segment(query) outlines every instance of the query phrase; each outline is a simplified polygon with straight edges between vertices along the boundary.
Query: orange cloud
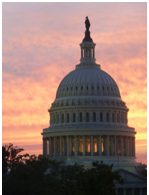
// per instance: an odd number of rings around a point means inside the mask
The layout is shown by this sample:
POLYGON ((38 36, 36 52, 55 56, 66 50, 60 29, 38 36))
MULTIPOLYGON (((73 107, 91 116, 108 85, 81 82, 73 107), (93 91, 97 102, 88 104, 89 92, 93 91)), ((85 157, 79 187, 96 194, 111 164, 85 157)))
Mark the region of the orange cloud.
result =
POLYGON ((3 49, 2 84, 2 113, 3 143, 13 142, 20 146, 24 147, 26 151, 40 153, 42 152, 42 138, 40 134, 44 128, 49 126, 49 117, 48 110, 55 98, 57 89, 59 84, 66 74, 75 69, 75 65, 79 63, 81 53, 79 45, 84 37, 85 26, 84 21, 85 16, 88 15, 91 22, 91 36, 96 44, 96 51, 95 56, 102 69, 113 77, 119 87, 122 99, 130 110, 128 114, 128 125, 136 128, 136 149, 138 158, 146 159, 147 121, 147 27, 146 23, 147 19, 146 3, 34 3, 3 3, 2 42, 3 49))

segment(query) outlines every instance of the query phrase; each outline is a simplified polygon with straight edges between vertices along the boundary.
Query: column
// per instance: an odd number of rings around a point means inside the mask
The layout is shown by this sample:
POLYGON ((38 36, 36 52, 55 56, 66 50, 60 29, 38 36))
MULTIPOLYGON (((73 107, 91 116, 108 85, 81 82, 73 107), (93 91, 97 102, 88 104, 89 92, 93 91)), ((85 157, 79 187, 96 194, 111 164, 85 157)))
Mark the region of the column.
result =
POLYGON ((123 195, 126 195, 126 190, 127 189, 123 188, 123 195))
POLYGON ((125 150, 126 152, 125 153, 127 157, 128 155, 128 137, 126 135, 125 140, 125 150))
POLYGON ((69 140, 69 156, 73 155, 72 154, 72 137, 70 137, 69 140))
POLYGON ((42 138, 43 142, 43 156, 45 156, 45 138, 42 138))
POLYGON ((61 158, 62 154, 62 138, 61 135, 59 140, 60 142, 59 146, 60 152, 59 153, 61 158))
POLYGON ((121 156, 123 156, 123 136, 121 136, 121 156))
POLYGON ((134 188, 132 188, 132 195, 134 195, 134 188))
POLYGON ((54 137, 54 157, 56 157, 56 137, 54 137))
POLYGON ((115 118, 115 123, 117 123, 117 112, 114 112, 115 118))
POLYGON ((132 137, 130 137, 130 156, 132 156, 132 137))
POLYGON ((59 116, 59 121, 61 125, 62 122, 62 113, 60 111, 59 116))
POLYGON ((81 58, 83 58, 83 48, 81 48, 81 58))
MULTIPOLYGON (((82 111, 82 122, 85 122, 86 116, 85 115, 85 111, 86 110, 82 111)), ((86 87, 86 86, 85 85, 85 87, 86 87)))
POLYGON ((98 146, 99 156, 103 155, 102 154, 101 149, 101 135, 99 135, 98 142, 98 146))
POLYGON ((76 122, 79 123, 79 111, 77 111, 76 114, 76 122))
POLYGON ((79 155, 78 154, 78 138, 79 137, 75 136, 75 156, 79 155))
POLYGON ((113 156, 113 137, 111 135, 110 140, 110 145, 111 147, 110 146, 111 150, 111 156, 113 156))
POLYGON ((91 156, 93 156, 93 135, 91 135, 91 156))
POLYGON ((107 135, 107 139, 105 140, 107 140, 106 144, 107 152, 106 150, 106 155, 109 156, 109 135, 107 135))
POLYGON ((93 120, 93 112, 91 111, 89 111, 89 122, 92 122, 93 120))
POLYGON ((58 136, 57 140, 58 138, 58 152, 57 156, 60 156, 60 138, 58 136))
POLYGON ((107 137, 103 136, 104 141, 103 146, 104 147, 103 154, 106 155, 106 138, 107 137))
POLYGON ((83 136, 83 156, 85 156, 86 150, 86 139, 84 134, 83 136))
POLYGON ((135 158, 135 137, 133 137, 133 155, 135 158))
POLYGON ((89 47, 87 47, 87 58, 89 58, 89 47))
POLYGON ((71 110, 69 113, 70 117, 69 121, 70 119, 70 123, 74 122, 73 121, 73 112, 71 110))
POLYGON ((49 159, 52 155, 52 141, 50 136, 49 139, 49 159))
POLYGON ((63 141, 64 153, 63 155, 66 156, 66 139, 67 138, 63 137, 63 141))
POLYGON ((64 115, 64 123, 66 123, 67 119, 67 114, 65 110, 64 115))
POLYGON ((112 113, 113 112, 109 111, 109 122, 112 123, 112 113))
POLYGON ((115 146, 115 157, 117 154, 117 143, 116 136, 114 136, 115 146))
POLYGON ((69 136, 67 136, 67 156, 69 156, 69 136))
POLYGON ((84 46, 84 59, 86 56, 86 48, 84 46))
POLYGON ((103 122, 106 122, 106 113, 107 112, 103 111, 103 122))

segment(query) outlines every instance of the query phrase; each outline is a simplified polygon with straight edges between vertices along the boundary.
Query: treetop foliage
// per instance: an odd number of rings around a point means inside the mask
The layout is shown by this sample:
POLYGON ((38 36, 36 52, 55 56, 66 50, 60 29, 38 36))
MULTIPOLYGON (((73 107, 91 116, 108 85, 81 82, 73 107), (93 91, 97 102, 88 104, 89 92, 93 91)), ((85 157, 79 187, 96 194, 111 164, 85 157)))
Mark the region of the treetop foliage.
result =
MULTIPOLYGON (((38 157, 34 155, 29 156, 27 154, 20 157, 16 154, 24 150, 22 149, 14 148, 13 145, 3 146, 4 151, 3 156, 4 161, 10 169, 9 174, 4 174, 3 173, 3 181, 2 187, 3 195, 48 195, 46 194, 53 195, 91 195, 95 194, 106 195, 115 195, 115 184, 114 182, 115 180, 122 184, 124 182, 118 171, 112 171, 113 165, 107 165, 102 163, 96 162, 92 163, 93 167, 89 169, 85 169, 84 166, 76 163, 74 165, 70 165, 66 166, 64 162, 60 162, 55 160, 49 160, 40 155, 38 157)), ((4 173, 9 169, 8 168, 4 168, 4 173)))

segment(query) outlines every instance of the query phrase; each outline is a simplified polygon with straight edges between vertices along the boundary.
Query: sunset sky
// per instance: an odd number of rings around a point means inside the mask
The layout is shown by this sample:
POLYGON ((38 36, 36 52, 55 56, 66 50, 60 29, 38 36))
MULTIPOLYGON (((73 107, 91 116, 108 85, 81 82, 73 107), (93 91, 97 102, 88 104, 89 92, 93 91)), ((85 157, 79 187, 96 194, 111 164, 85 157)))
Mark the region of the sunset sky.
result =
POLYGON ((52 3, 2 3, 2 144, 12 143, 25 149, 24 153, 35 154, 42 154, 42 138, 41 133, 43 128, 49 127, 49 115, 48 110, 55 98, 57 87, 66 74, 75 69, 75 65, 79 63, 81 53, 79 45, 84 37, 85 27, 84 22, 87 15, 91 24, 90 30, 92 39, 96 43, 95 54, 96 62, 101 65, 101 69, 105 71, 113 77, 119 87, 122 99, 126 104, 129 109, 128 118, 128 125, 135 128, 137 132, 136 137, 136 155, 138 161, 142 161, 146 163, 147 147, 147 3, 52 3))

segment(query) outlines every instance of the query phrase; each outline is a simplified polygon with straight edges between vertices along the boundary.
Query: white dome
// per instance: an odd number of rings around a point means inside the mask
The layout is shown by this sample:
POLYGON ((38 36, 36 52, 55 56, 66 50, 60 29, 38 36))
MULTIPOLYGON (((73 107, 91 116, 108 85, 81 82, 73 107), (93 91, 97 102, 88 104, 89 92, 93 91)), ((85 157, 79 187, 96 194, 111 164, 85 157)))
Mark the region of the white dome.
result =
POLYGON ((104 71, 100 69, 100 67, 96 65, 96 67, 94 66, 77 67, 76 68, 75 70, 66 75, 60 84, 57 91, 56 98, 72 96, 82 96, 84 93, 84 95, 101 96, 107 96, 120 97, 120 93, 117 85, 113 78, 108 74, 104 71))
POLYGON ((49 159, 54 158, 65 160, 70 164, 75 162, 76 160, 81 162, 90 166, 92 161, 103 160, 108 163, 113 163, 116 168, 117 166, 117 160, 118 156, 122 167, 127 163, 123 163, 124 160, 129 160, 131 165, 135 160, 135 129, 128 126, 127 123, 127 114, 129 110, 121 98, 118 86, 112 77, 100 68, 100 65, 96 64, 95 53, 95 44, 90 37, 90 30, 85 30, 85 37, 80 45, 81 49, 81 57, 80 62, 73 71, 66 75, 61 82, 58 88, 55 101, 51 105, 49 110, 50 120, 50 126, 43 130, 43 152, 44 156, 47 156, 47 139, 49 144, 49 159))

